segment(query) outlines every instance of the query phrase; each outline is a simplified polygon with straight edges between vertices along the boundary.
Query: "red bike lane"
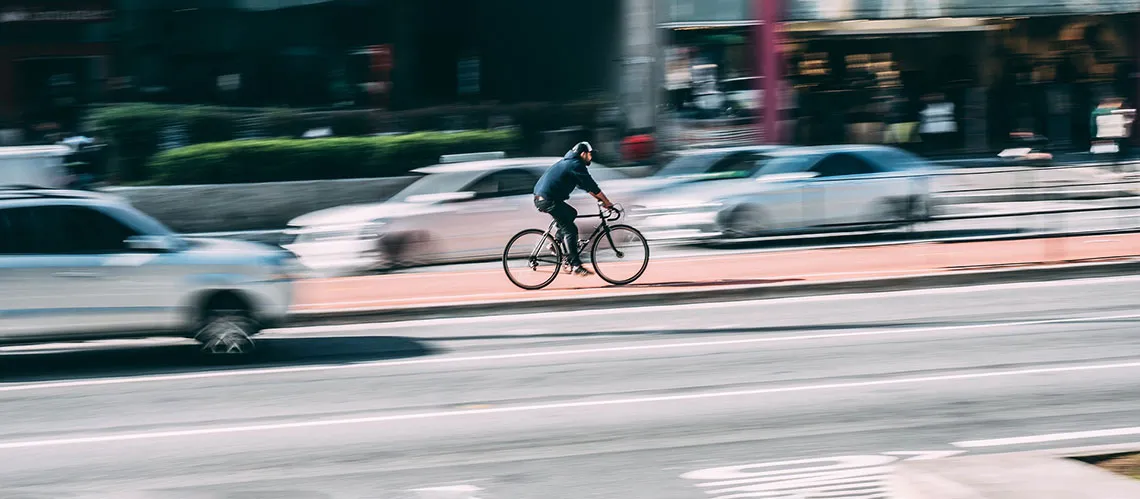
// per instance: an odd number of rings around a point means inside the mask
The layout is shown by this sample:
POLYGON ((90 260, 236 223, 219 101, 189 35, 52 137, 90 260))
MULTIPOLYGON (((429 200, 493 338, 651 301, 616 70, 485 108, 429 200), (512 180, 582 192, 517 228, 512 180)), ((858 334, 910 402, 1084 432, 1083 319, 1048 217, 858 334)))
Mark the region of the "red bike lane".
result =
POLYGON ((1005 267, 1030 266, 1132 258, 1140 256, 1140 234, 1114 234, 1001 241, 903 244, 878 246, 757 253, 713 254, 706 256, 651 259, 648 270, 636 283, 624 287, 611 286, 595 276, 584 278, 561 274, 549 288, 538 291, 524 291, 509 283, 502 269, 471 271, 414 273, 304 280, 298 284, 294 311, 305 313, 384 309, 487 302, 508 302, 540 298, 545 299, 628 293, 654 293, 668 291, 692 291, 719 287, 882 278, 1005 267))

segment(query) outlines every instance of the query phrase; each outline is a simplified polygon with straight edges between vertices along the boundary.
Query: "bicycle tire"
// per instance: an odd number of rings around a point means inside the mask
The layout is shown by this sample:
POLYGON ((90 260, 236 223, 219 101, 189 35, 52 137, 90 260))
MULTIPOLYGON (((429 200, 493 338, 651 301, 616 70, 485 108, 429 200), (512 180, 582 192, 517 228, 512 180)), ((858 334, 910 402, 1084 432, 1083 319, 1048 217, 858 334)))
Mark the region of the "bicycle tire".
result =
POLYGON ((615 279, 606 275, 599 264, 598 249, 601 243, 607 239, 607 234, 603 233, 598 235, 593 242, 591 250, 591 263, 597 275, 609 284, 620 286, 627 285, 635 281, 641 277, 647 269, 650 257, 650 252, 647 240, 636 228, 623 224, 619 224, 608 227, 611 238, 614 233, 628 231, 639 240, 644 251, 644 257, 638 270, 633 276, 627 279, 615 279))
POLYGON ((522 283, 512 272, 509 264, 512 247, 521 239, 529 235, 536 235, 540 237, 540 246, 552 245, 556 261, 562 262, 563 258, 563 254, 561 246, 549 235, 545 231, 534 229, 528 229, 518 233, 510 239, 504 249, 502 257, 503 269, 509 280, 516 286, 525 290, 536 290, 544 288, 552 283, 557 277, 562 267, 561 263, 554 265, 553 273, 538 285, 530 285, 522 283))

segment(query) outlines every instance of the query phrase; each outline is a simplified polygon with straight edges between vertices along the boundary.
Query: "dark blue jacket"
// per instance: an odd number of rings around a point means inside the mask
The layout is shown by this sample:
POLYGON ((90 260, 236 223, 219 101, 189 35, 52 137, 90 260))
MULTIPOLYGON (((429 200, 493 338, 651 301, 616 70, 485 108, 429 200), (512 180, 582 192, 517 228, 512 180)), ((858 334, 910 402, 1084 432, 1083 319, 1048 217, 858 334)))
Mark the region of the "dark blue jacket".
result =
POLYGON ((593 194, 597 194, 602 191, 590 174, 584 161, 571 150, 564 158, 556 163, 546 171, 536 184, 534 194, 552 201, 566 201, 575 188, 581 188, 593 194))

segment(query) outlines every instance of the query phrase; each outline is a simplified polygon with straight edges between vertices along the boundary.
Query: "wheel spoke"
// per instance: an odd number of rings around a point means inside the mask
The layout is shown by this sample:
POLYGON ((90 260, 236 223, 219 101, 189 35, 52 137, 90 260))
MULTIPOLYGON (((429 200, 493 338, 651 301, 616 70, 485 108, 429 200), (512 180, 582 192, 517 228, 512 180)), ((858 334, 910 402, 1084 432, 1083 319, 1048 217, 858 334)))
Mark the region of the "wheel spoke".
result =
POLYGON ((649 249, 647 241, 636 229, 623 225, 612 226, 608 238, 604 234, 600 236, 591 253, 594 268, 601 278, 612 284, 619 285, 629 284, 639 278, 647 268, 649 257, 649 249))
POLYGON ((503 260, 504 269, 510 281, 522 289, 539 289, 550 284, 557 275, 561 265, 561 252, 554 240, 542 231, 534 230, 528 230, 518 234, 510 241, 504 251, 503 260))

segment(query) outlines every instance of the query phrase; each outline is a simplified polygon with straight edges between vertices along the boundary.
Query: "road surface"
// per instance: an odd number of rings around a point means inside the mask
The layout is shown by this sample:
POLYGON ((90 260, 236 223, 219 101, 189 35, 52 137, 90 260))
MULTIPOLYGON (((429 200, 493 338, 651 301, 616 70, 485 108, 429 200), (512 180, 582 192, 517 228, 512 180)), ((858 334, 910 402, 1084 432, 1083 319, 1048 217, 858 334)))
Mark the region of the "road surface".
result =
POLYGON ((63 345, 0 348, 0 398, 6 421, 0 428, 0 479, 6 493, 22 497, 319 498, 702 498, 799 497, 771 492, 827 493, 808 497, 882 498, 882 475, 899 459, 1140 441, 1136 381, 1140 375, 1140 277, 892 293, 474 318, 276 330, 267 333, 264 353, 250 366, 206 366, 192 355, 193 346, 114 342, 78 347, 63 345))

